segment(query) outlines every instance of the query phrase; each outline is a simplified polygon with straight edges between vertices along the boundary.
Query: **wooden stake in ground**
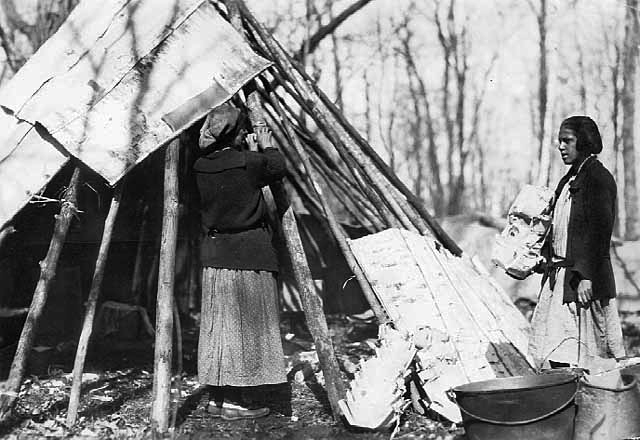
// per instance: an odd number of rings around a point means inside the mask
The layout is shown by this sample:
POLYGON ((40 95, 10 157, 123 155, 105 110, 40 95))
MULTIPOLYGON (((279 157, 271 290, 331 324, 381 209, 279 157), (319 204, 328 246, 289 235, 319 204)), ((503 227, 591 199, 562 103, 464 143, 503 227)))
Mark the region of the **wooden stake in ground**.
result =
POLYGON ((8 378, 0 392, 0 422, 6 420, 17 398, 20 386, 23 379, 29 354, 31 350, 39 321, 43 311, 49 291, 55 276, 57 265, 67 234, 72 218, 77 211, 76 207, 78 183, 80 179, 80 171, 77 167, 73 173, 67 190, 64 197, 60 213, 55 216, 56 220, 53 234, 46 257, 40 264, 41 270, 39 279, 35 289, 31 305, 21 334, 8 378))
POLYGON ((82 377, 90 337, 92 332, 96 307, 102 284, 115 221, 120 204, 122 192, 122 185, 119 185, 115 191, 105 223, 103 233, 94 271, 90 292, 87 301, 85 316, 74 363, 73 374, 73 378, 67 415, 67 425, 71 426, 75 424, 80 400, 82 377))
POLYGON ((154 358, 154 375, 151 420, 154 431, 162 433, 167 432, 169 425, 170 393, 171 383, 173 312, 173 302, 175 278, 175 268, 178 226, 178 180, 179 140, 174 140, 168 146, 165 154, 164 181, 164 205, 157 292, 155 353, 154 358))

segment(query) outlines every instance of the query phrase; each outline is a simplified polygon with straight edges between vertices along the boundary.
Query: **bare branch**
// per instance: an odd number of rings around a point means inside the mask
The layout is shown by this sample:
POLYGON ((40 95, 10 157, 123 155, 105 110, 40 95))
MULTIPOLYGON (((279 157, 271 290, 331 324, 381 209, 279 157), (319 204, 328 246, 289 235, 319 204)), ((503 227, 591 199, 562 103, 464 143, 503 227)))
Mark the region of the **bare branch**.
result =
POLYGON ((368 4, 372 0, 358 0, 343 11, 327 24, 319 28, 316 33, 302 43, 294 58, 299 61, 305 56, 313 52, 324 38, 331 34, 343 23, 351 16, 368 4))
POLYGON ((0 25, 0 43, 5 53, 7 66, 15 73, 19 69, 20 65, 16 60, 16 53, 12 43, 9 39, 4 29, 0 25))

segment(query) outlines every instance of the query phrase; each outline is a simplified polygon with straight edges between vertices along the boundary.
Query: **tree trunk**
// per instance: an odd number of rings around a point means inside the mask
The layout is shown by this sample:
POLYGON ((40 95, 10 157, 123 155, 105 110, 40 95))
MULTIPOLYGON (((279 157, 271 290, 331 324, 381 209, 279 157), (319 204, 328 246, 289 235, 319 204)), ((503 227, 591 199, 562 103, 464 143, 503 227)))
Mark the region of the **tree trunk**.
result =
POLYGON ((80 169, 76 168, 73 173, 59 214, 55 216, 56 220, 52 238, 46 257, 40 264, 41 270, 39 279, 34 292, 32 301, 18 344, 7 380, 4 385, 0 397, 0 423, 8 417, 15 402, 25 373, 28 357, 31 350, 41 316, 51 287, 56 274, 57 264, 73 217, 76 212, 77 191, 80 178, 80 169))
POLYGON ((357 0, 334 18, 326 25, 319 28, 316 33, 304 41, 295 56, 295 60, 302 61, 305 55, 312 53, 319 45, 322 40, 326 37, 333 34, 338 27, 352 15, 372 1, 370 0, 357 0))
MULTIPOLYGON (((331 34, 332 48, 332 53, 334 68, 335 100, 335 104, 343 111, 343 89, 341 73, 341 65, 339 51, 338 39, 334 30, 331 34)), ((333 0, 327 0, 327 5, 330 21, 335 19, 333 11, 333 0)))
POLYGON ((156 316, 156 336, 155 341, 153 395, 151 418, 152 427, 154 431, 162 433, 167 432, 169 425, 170 396, 172 365, 173 304, 174 300, 175 270, 178 224, 178 174, 179 150, 180 142, 176 139, 168 145, 165 154, 164 179, 164 204, 159 266, 158 275, 158 286, 156 316))
POLYGON ((638 0, 627 0, 625 18, 625 37, 623 59, 623 72, 622 111, 623 115, 621 135, 622 139, 622 154, 624 170, 625 232, 624 239, 629 240, 635 240, 640 237, 638 229, 638 193, 636 177, 634 136, 635 104, 636 95, 635 88, 635 81, 638 59, 638 46, 640 42, 640 27, 638 17, 638 0))
POLYGON ((407 71, 409 78, 414 77, 416 81, 419 93, 412 94, 420 97, 425 111, 424 116, 428 146, 427 150, 428 164, 430 172, 429 187, 433 209, 436 216, 444 215, 444 191, 440 176, 440 166, 437 154, 437 145, 435 139, 435 132, 429 99, 426 86, 416 66, 411 47, 411 43, 413 35, 409 28, 408 21, 405 25, 406 34, 402 41, 403 54, 407 65, 407 71))
MULTIPOLYGON (((621 92, 619 84, 620 80, 621 52, 617 41, 614 41, 614 48, 615 54, 612 67, 610 71, 613 94, 612 99, 612 110, 611 117, 613 136, 613 177, 619 182, 620 170, 620 132, 619 127, 620 97, 621 92)), ((616 213, 613 232, 615 236, 620 237, 622 228, 620 217, 620 197, 616 201, 616 213)))
POLYGON ((75 425, 80 400, 82 377, 89 340, 92 332, 96 307, 102 284, 115 221, 120 204, 123 187, 121 183, 117 188, 113 197, 107 217, 105 221, 103 234, 96 262, 92 283, 86 305, 85 318, 84 320, 74 363, 73 374, 73 381, 70 393, 70 397, 67 414, 67 425, 71 426, 75 425))
MULTIPOLYGON (((536 12, 536 18, 538 27, 539 39, 538 43, 539 49, 539 54, 538 95, 537 99, 538 109, 537 133, 538 139, 538 149, 537 160, 538 174, 535 180, 539 183, 545 184, 549 178, 546 165, 544 162, 545 136, 545 127, 547 107, 548 83, 547 50, 547 46, 546 42, 547 36, 546 20, 547 14, 547 0, 540 0, 540 10, 536 12)), ((532 10, 536 8, 531 4, 532 10)))

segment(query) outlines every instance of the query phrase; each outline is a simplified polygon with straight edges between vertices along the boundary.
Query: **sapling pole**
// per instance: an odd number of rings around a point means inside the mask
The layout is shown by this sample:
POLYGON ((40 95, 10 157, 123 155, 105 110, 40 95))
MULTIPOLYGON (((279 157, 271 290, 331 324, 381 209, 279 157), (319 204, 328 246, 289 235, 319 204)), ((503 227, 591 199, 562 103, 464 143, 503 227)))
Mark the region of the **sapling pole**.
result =
MULTIPOLYGON (((298 126, 292 124, 294 131, 298 134, 305 145, 309 147, 312 152, 319 158, 318 162, 331 169, 331 175, 336 177, 336 180, 343 179, 343 186, 355 186, 358 184, 344 172, 341 165, 335 161, 331 154, 322 146, 320 142, 314 140, 312 136, 303 128, 299 117, 288 105, 281 97, 274 93, 275 99, 278 99, 279 104, 284 108, 287 114, 296 120, 298 126)), ((348 191, 363 204, 368 207, 372 213, 373 207, 369 201, 359 191, 348 191)), ((270 103, 271 97, 266 98, 270 103)))
MULTIPOLYGON (((338 401, 346 395, 327 325, 321 300, 318 295, 315 288, 293 212, 282 183, 270 186, 278 209, 282 214, 282 227, 288 251, 292 259, 292 266, 300 294, 308 326, 314 340, 321 368, 324 374, 326 390, 334 418, 338 421, 341 414, 338 401)), ((247 105, 251 122, 254 127, 266 124, 258 92, 254 91, 247 98, 247 105)), ((230 6, 229 11, 232 24, 241 35, 245 36, 241 23, 239 9, 246 7, 241 0, 230 0, 225 3, 230 6)))
POLYGON ((151 416, 152 430, 162 433, 167 432, 169 425, 172 353, 173 311, 178 223, 178 180, 179 142, 177 138, 168 145, 165 154, 164 177, 164 205, 158 276, 158 283, 156 317, 156 336, 155 341, 154 364, 153 398, 151 416))
MULTIPOLYGON (((319 128, 323 131, 338 153, 353 176, 355 183, 359 188, 373 203, 381 219, 390 227, 401 227, 398 220, 389 209, 382 199, 364 179, 365 174, 358 162, 348 155, 344 154, 345 150, 340 148, 335 144, 336 140, 332 138, 326 133, 325 128, 315 121, 319 128)), ((273 71, 272 74, 276 80, 295 101, 297 102, 301 109, 315 119, 311 109, 297 91, 290 86, 284 78, 277 71, 273 71)), ((289 113, 291 117, 295 119, 302 128, 304 125, 301 119, 286 103, 282 103, 289 113)), ((319 150, 324 157, 331 157, 322 144, 316 144, 318 152, 319 150)), ((284 74, 285 70, 275 59, 277 68, 284 74)), ((275 99, 282 101, 276 93, 275 99)), ((339 167, 336 169, 341 171, 339 167)))
POLYGON ((310 179, 318 194, 318 197, 324 209, 327 221, 349 266, 359 283, 366 298, 380 324, 387 322, 388 318, 374 292, 364 274, 347 242, 347 237, 332 211, 327 200, 318 184, 318 179, 307 154, 290 126, 285 114, 279 106, 275 103, 291 141, 301 157, 310 179))
MULTIPOLYGON (((287 88, 288 86, 284 88, 312 118, 336 150, 357 183, 357 187, 363 192, 372 203, 380 217, 387 227, 403 227, 397 216, 393 213, 382 195, 378 193, 362 167, 347 151, 340 140, 330 128, 320 122, 317 115, 305 102, 298 94, 295 90, 287 88)), ((284 84, 284 79, 274 72, 274 76, 284 84)), ((325 148, 320 144, 316 144, 321 149, 325 148)), ((328 156, 328 151, 324 153, 328 156)))
MULTIPOLYGON (((332 173, 321 166, 315 161, 316 171, 322 177, 330 191, 334 194, 334 199, 339 201, 347 212, 355 219, 361 222, 360 219, 364 218, 371 222, 365 210, 357 201, 353 199, 351 192, 344 188, 343 184, 331 174, 332 173)), ((374 228, 376 228, 376 223, 371 223, 374 228)))
POLYGON ((373 161, 387 179, 401 192, 424 219, 427 223, 433 232, 435 237, 452 253, 459 256, 462 254, 462 250, 426 209, 422 201, 413 194, 362 136, 358 132, 349 122, 335 105, 313 81, 308 76, 300 66, 293 64, 294 68, 309 82, 318 96, 334 117, 337 119, 347 132, 373 161))
POLYGON ((0 390, 0 422, 5 421, 10 414, 17 397, 25 372, 29 354, 31 350, 40 319, 42 315, 48 294, 54 280, 59 259, 72 219, 76 212, 77 194, 80 177, 80 169, 76 167, 73 173, 63 199, 60 211, 55 217, 55 226, 46 257, 40 263, 40 276, 35 289, 28 314, 20 336, 7 381, 0 390))
MULTIPOLYGON (((370 155, 366 154, 367 149, 373 151, 365 140, 366 149, 362 144, 358 145, 352 133, 347 130, 346 124, 352 128, 338 110, 334 106, 335 113, 326 105, 320 93, 326 98, 320 88, 307 76, 305 71, 291 59, 287 58, 290 64, 311 87, 304 91, 308 93, 307 99, 313 102, 312 108, 316 108, 319 113, 323 115, 325 122, 335 129, 338 135, 343 141, 348 150, 364 168, 381 193, 385 194, 392 205, 397 206, 422 235, 429 235, 433 233, 430 229, 428 224, 415 207, 411 205, 405 195, 391 182, 402 183, 388 167, 380 169, 370 155), (339 113, 340 117, 335 116, 339 113)), ((374 152, 381 164, 385 162, 374 152)), ((281 49, 282 55, 288 58, 288 54, 281 49)), ((354 128, 353 132, 357 133, 354 128)), ((408 192, 414 197, 412 193, 408 192)))
POLYGON ((174 300, 173 309, 173 316, 174 322, 176 342, 176 357, 177 363, 176 370, 178 374, 181 375, 183 370, 183 351, 182 328, 180 314, 179 309, 176 302, 174 300))
MULTIPOLYGON (((342 173, 338 166, 328 154, 321 154, 314 150, 314 153, 319 157, 316 162, 321 166, 325 167, 325 174, 326 179, 330 179, 332 183, 336 184, 353 204, 353 207, 347 205, 346 200, 341 197, 337 197, 345 207, 350 212, 354 209, 358 210, 360 215, 364 217, 378 230, 384 229, 384 225, 376 216, 372 214, 373 208, 367 200, 358 191, 348 190, 348 184, 354 184, 347 179, 346 175, 342 173), (328 165, 323 162, 323 158, 329 162, 328 165), (327 167, 331 168, 332 172, 328 172, 327 167)), ((280 131, 284 130, 281 126, 267 110, 265 113, 268 117, 269 125, 275 125, 280 131)), ((261 95, 266 102, 270 102, 272 109, 274 105, 271 101, 272 98, 262 91, 261 95)), ((300 163, 300 158, 295 151, 297 161, 294 164, 300 163)), ((291 155, 288 149, 282 149, 291 155)), ((353 212, 352 214, 357 218, 360 217, 353 212)))
MULTIPOLYGON (((387 182, 380 173, 367 159, 361 151, 352 144, 353 140, 341 130, 339 124, 333 124, 326 111, 320 108, 319 103, 313 100, 314 92, 305 82, 298 80, 295 75, 287 73, 296 67, 291 61, 286 53, 273 38, 268 36, 248 10, 245 10, 249 20, 271 52, 280 69, 282 75, 286 75, 293 89, 299 94, 311 117, 339 151, 344 150, 343 157, 351 157, 350 166, 357 165, 371 182, 379 195, 388 205, 403 227, 412 231, 418 231, 420 226, 420 219, 416 217, 412 218, 408 215, 409 210, 403 207, 404 200, 399 200, 390 193, 387 182)), ((284 78, 280 82, 285 83, 284 78)))
POLYGON ((354 155, 353 149, 347 147, 333 125, 327 120, 326 116, 309 97, 311 92, 299 81, 287 73, 287 69, 281 62, 286 61, 286 57, 279 56, 274 46, 268 39, 260 24, 251 16, 249 11, 244 8, 248 18, 270 51, 280 73, 273 71, 272 73, 276 79, 285 89, 314 120, 316 124, 323 132, 334 146, 358 181, 361 188, 374 203, 379 210, 382 217, 390 227, 403 227, 409 230, 417 230, 413 223, 405 213, 396 199, 386 194, 386 188, 380 184, 379 179, 375 173, 368 172, 364 167, 366 162, 362 163, 354 155), (365 177, 370 181, 371 186, 363 182, 355 170, 360 170, 365 177), (281 74, 289 78, 291 86, 287 85, 286 81, 281 74), (387 212, 390 207, 391 211, 387 212))
POLYGON ((122 193, 123 184, 119 184, 116 189, 112 199, 107 217, 105 221, 103 233, 95 266, 90 290, 86 304, 85 316, 76 353, 73 370, 73 378, 66 420, 68 426, 73 426, 76 422, 81 392, 82 376, 90 337, 92 332, 96 307, 104 276, 106 264, 117 214, 120 204, 122 193))

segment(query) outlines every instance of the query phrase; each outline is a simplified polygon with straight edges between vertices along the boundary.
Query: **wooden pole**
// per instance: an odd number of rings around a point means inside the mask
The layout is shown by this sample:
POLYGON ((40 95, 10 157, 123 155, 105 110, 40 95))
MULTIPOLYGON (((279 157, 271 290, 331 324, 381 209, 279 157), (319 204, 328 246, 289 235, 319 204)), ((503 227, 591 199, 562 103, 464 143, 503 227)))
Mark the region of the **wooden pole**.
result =
POLYGON ((432 230, 435 236, 449 251, 458 256, 462 255, 462 250, 426 209, 422 201, 414 195, 382 159, 378 154, 348 121, 342 113, 324 93, 299 66, 293 64, 294 68, 309 82, 320 99, 325 106, 363 150, 373 161, 387 179, 401 192, 424 219, 432 230))
MULTIPOLYGON (((288 202, 288 198, 283 185, 279 183, 270 187, 279 212, 283 212, 282 221, 282 227, 288 251, 291 257, 294 276, 298 285, 307 323, 315 343, 320 365, 324 375, 326 388, 334 419, 339 420, 341 413, 337 402, 346 395, 327 325, 321 300, 316 291, 295 219, 294 213, 288 202)), ((258 92, 254 91, 247 98, 247 105, 250 110, 250 117, 253 125, 266 123, 265 122, 258 92)), ((233 13, 231 20, 239 33, 244 36, 244 32, 239 19, 240 15, 238 9, 245 6, 241 0, 232 0, 226 3, 233 5, 229 11, 233 13)))
MULTIPOLYGON (((350 167, 361 169, 363 173, 369 180, 379 195, 389 207, 395 216, 400 221, 401 226, 411 231, 426 231, 426 227, 421 229, 421 218, 411 215, 411 211, 402 205, 407 201, 397 199, 389 190, 388 183, 374 168, 362 151, 355 147, 352 140, 344 131, 339 124, 335 124, 330 121, 328 112, 319 105, 320 103, 313 99, 315 91, 305 82, 301 81, 293 74, 288 73, 297 68, 289 58, 287 54, 272 37, 271 38, 245 7, 244 12, 272 54, 275 61, 281 72, 290 82, 297 93, 289 93, 294 97, 299 93, 301 102, 318 126, 329 139, 350 167)), ((280 77, 280 82, 284 85, 286 80, 280 77)), ((274 72, 274 76, 278 79, 278 74, 274 72)))
MULTIPOLYGON (((383 230, 385 226, 381 220, 374 214, 374 209, 370 202, 358 191, 350 189, 349 186, 354 186, 355 184, 341 169, 331 156, 326 153, 320 146, 314 144, 313 140, 305 138, 305 145, 309 146, 314 154, 315 163, 325 179, 330 184, 329 186, 336 196, 336 197, 355 218, 363 217, 367 219, 373 228, 377 231, 383 230), (343 192, 344 197, 337 194, 334 185, 343 192), (347 203, 347 198, 352 204, 347 203), (355 209, 358 213, 353 212, 355 209)), ((277 137, 275 136, 282 148, 283 152, 286 152, 289 159, 295 166, 302 161, 296 151, 290 151, 291 147, 287 148, 286 143, 278 139, 282 136, 279 132, 277 137), (291 158, 295 155, 295 161, 291 158)), ((278 132, 285 131, 280 123, 276 121, 269 111, 265 111, 265 115, 269 124, 272 128, 276 127, 278 132)), ((260 88, 259 90, 264 101, 269 103, 272 108, 275 108, 272 102, 272 97, 268 95, 260 88)), ((318 208, 319 213, 324 212, 320 206, 316 207, 317 203, 313 197, 307 196, 310 200, 313 200, 314 208, 318 208)), ((300 180, 299 174, 295 168, 291 173, 300 180)), ((295 117, 296 115, 289 112, 291 116, 295 117)))
POLYGON ((42 314, 50 288, 55 277, 57 266, 72 218, 76 212, 77 194, 78 185, 80 178, 80 169, 76 168, 73 173, 60 210, 59 214, 55 216, 56 220, 52 237, 46 257, 40 264, 41 269, 39 279, 34 292, 32 302, 26 318, 10 370, 9 376, 0 392, 0 422, 5 421, 11 412, 17 398, 20 386, 23 379, 29 354, 31 350, 37 329, 39 320, 42 314))
POLYGON ((389 318, 383 309, 380 302, 377 298, 347 243, 347 237, 332 211, 328 202, 317 182, 318 182, 317 174, 310 162, 309 157, 291 128, 285 114, 279 107, 277 103, 275 103, 277 109, 280 113, 284 125, 290 138, 292 143, 301 157, 310 179, 317 193, 325 212, 326 219, 350 268, 361 286, 364 294, 380 324, 387 322, 389 318))
POLYGON ((143 291, 142 281, 143 275, 143 265, 145 244, 145 240, 148 218, 149 206, 143 201, 140 202, 145 206, 142 208, 141 219, 141 224, 139 232, 139 236, 137 246, 131 288, 133 295, 133 303, 140 306, 140 302, 143 291))
MULTIPOLYGON (((360 163, 347 153, 347 149, 342 142, 333 129, 320 121, 317 114, 312 109, 296 91, 285 85, 285 89, 312 118, 316 124, 335 148, 356 182, 358 187, 372 203, 381 219, 389 227, 402 227, 400 220, 390 208, 382 194, 379 194, 360 163)), ((283 83, 285 80, 274 71, 274 76, 283 83)), ((321 145, 317 144, 322 149, 321 145)))
POLYGON ((85 316, 74 363, 73 374, 73 378, 67 414, 67 426, 73 426, 76 422, 81 392, 82 376, 90 337, 92 332, 96 308, 103 281, 107 259, 112 238, 115 222, 121 199, 123 186, 121 183, 116 189, 111 202, 109 211, 104 225, 104 229, 94 271, 92 282, 86 306, 85 316))
POLYGON ((175 326, 176 348, 176 359, 177 363, 176 370, 178 375, 181 375, 183 370, 183 347, 182 332, 182 328, 179 309, 176 302, 174 300, 173 309, 173 317, 175 326))
MULTIPOLYGON (((385 228, 383 221, 374 214, 375 209, 369 200, 364 197, 360 191, 350 190, 347 188, 356 186, 358 184, 343 171, 341 164, 337 162, 333 158, 320 143, 315 141, 311 135, 301 126, 300 121, 297 114, 288 106, 284 100, 274 93, 274 97, 285 110, 287 114, 296 120, 299 126, 292 125, 292 127, 304 143, 314 154, 315 163, 327 170, 331 171, 325 175, 342 187, 347 195, 362 212, 362 215, 374 226, 376 230, 381 230, 385 228)), ((273 108, 272 98, 260 87, 261 95, 265 101, 270 103, 273 108)), ((300 163, 299 159, 296 163, 300 163)))
POLYGON ((151 420, 153 430, 162 433, 167 432, 169 425, 170 393, 171 383, 173 315, 173 309, 178 222, 178 180, 179 140, 173 140, 165 152, 164 181, 164 205, 158 276, 158 285, 156 315, 156 331, 154 361, 153 399, 152 403, 151 420))

